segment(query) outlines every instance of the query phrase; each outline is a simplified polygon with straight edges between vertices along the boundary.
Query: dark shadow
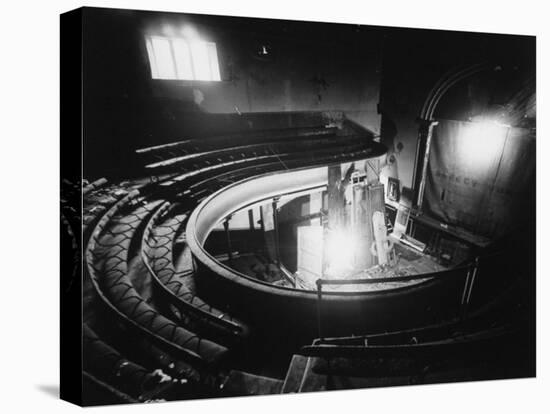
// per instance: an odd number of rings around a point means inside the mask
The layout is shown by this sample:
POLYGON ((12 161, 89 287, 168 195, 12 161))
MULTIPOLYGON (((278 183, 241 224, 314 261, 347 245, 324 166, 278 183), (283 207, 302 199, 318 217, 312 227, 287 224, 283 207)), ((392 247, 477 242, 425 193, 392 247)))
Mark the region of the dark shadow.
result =
POLYGON ((40 384, 36 386, 37 389, 45 394, 57 399, 59 398, 59 385, 57 384, 40 384))
POLYGON ((395 150, 395 139, 398 133, 396 124, 386 111, 381 111, 381 141, 390 151, 395 150))

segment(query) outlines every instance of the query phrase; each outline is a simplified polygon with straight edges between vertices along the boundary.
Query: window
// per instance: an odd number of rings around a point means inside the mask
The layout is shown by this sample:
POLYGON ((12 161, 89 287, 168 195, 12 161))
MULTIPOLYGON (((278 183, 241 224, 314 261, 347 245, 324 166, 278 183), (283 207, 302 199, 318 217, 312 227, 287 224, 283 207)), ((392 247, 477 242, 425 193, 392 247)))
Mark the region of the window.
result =
POLYGON ((221 81, 220 75, 216 44, 212 42, 208 42, 175 37, 146 36, 146 46, 150 64, 153 79, 189 80, 212 81, 221 81))

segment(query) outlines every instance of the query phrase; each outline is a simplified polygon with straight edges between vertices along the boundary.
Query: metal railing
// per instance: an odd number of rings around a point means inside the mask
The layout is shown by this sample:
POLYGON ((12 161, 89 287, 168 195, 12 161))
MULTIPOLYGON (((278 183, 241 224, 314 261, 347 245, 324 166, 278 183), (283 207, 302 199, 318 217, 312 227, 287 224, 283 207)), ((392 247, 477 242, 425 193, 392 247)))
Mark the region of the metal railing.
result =
POLYGON ((318 338, 322 339, 322 305, 323 285, 343 286, 348 285, 363 285, 382 284, 400 282, 408 282, 429 279, 443 279, 457 277, 457 271, 465 270, 465 282, 463 288, 459 310, 459 317, 464 320, 467 315, 467 311, 479 266, 479 257, 476 257, 472 262, 466 265, 435 273, 421 274, 378 278, 335 279, 324 279, 320 278, 316 280, 317 292, 317 316, 318 338))

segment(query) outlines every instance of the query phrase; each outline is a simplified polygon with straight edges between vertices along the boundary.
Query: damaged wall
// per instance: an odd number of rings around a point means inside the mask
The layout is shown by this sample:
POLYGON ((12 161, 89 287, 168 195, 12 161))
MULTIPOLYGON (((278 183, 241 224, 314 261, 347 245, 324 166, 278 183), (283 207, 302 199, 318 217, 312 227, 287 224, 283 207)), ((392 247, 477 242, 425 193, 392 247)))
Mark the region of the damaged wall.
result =
POLYGON ((417 120, 430 91, 442 76, 453 69, 476 63, 490 63, 495 70, 490 73, 486 72, 459 83, 449 90, 439 104, 434 117, 464 121, 479 115, 491 112, 494 107, 505 106, 524 85, 525 81, 535 74, 535 37, 493 34, 393 28, 388 31, 384 39, 381 90, 380 94, 381 130, 381 141, 390 149, 386 166, 382 165, 386 173, 399 177, 402 186, 412 187, 419 124, 417 120))
POLYGON ((223 116, 252 113, 301 111, 343 111, 348 117, 377 134, 380 130, 380 117, 377 112, 380 84, 381 34, 376 30, 354 25, 326 24, 226 17, 95 9, 86 8, 85 12, 84 41, 86 45, 84 85, 86 163, 90 175, 101 169, 104 175, 116 170, 120 160, 131 155, 135 148, 188 138, 219 133, 212 125, 219 124, 222 131, 226 121, 231 129, 235 121, 223 116), (192 24, 201 39, 216 42, 222 82, 212 82, 151 79, 144 38, 145 34, 162 34, 168 29, 180 28, 192 24), (268 56, 262 56, 256 52, 267 45, 268 56), (98 159, 102 160, 102 168, 93 168, 98 159))

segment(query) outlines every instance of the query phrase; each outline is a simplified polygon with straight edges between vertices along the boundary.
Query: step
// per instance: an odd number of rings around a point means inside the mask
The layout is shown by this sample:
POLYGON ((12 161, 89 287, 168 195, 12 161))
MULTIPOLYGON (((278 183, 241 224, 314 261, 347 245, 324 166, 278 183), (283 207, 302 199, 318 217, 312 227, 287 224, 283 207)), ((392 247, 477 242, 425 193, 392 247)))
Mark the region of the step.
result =
POLYGON ((232 396, 263 395, 280 393, 283 385, 283 381, 273 378, 257 375, 242 371, 236 370, 231 370, 221 387, 226 393, 232 396))
POLYGON ((303 379, 308 360, 310 358, 300 355, 293 355, 291 362, 284 381, 281 393, 295 393, 299 392, 300 386, 303 379))
POLYGON ((328 376, 323 374, 318 374, 313 370, 316 362, 317 358, 311 357, 307 357, 307 361, 306 365, 304 369, 303 377, 300 384, 298 391, 299 393, 308 392, 324 391, 327 390, 327 383, 328 376))

